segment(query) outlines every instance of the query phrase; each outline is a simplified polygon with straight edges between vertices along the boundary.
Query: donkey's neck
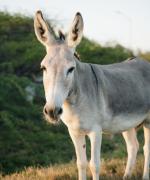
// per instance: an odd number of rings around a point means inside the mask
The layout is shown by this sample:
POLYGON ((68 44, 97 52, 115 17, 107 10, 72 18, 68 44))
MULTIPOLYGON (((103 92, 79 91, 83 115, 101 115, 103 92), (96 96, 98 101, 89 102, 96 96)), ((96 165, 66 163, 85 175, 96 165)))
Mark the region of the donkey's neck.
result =
POLYGON ((74 75, 74 79, 73 86, 72 90, 73 90, 71 95, 70 98, 71 101, 76 104, 84 102, 85 99, 89 99, 93 101, 95 100, 95 101, 99 100, 96 98, 99 97, 100 90, 102 82, 100 77, 101 71, 101 70, 100 66, 95 66, 97 65, 87 63, 83 63, 79 61, 76 60, 76 69, 74 75), (97 70, 98 67, 98 72, 97 70))

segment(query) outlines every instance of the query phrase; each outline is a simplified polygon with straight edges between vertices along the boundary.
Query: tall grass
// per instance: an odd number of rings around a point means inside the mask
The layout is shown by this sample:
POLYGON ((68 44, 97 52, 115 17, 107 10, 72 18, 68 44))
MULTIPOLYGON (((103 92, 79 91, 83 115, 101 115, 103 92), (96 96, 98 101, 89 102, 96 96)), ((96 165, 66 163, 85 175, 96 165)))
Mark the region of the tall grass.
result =
MULTIPOLYGON (((40 167, 38 168, 30 167, 21 172, 17 173, 17 172, 13 174, 4 176, 0 176, 0 179, 5 180, 77 180, 77 170, 75 162, 71 162, 67 164, 57 165, 52 166, 45 168, 40 167)), ((101 171, 100 175, 101 179, 102 180, 121 180, 124 172, 126 161, 125 159, 111 159, 109 160, 102 160, 101 171)), ((142 179, 143 164, 143 160, 140 156, 140 158, 138 158, 132 177, 129 179, 136 180, 142 179)), ((88 180, 92 179, 91 174, 89 169, 87 170, 88 180)))

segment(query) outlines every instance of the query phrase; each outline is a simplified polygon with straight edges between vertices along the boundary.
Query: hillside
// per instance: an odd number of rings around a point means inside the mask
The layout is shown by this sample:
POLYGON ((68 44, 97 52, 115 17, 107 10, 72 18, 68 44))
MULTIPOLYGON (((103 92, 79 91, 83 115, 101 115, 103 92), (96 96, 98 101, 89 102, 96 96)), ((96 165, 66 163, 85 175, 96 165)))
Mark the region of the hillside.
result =
MULTIPOLYGON (((21 170, 27 167, 32 166, 36 167, 47 166, 60 163, 67 163, 75 159, 74 147, 73 146, 67 131, 67 128, 62 124, 56 126, 48 124, 43 120, 42 109, 45 101, 42 83, 39 83, 39 79, 41 78, 40 63, 45 54, 45 50, 35 38, 33 27, 33 19, 29 17, 25 17, 20 15, 11 15, 0 11, 0 95, 0 168, 1 174, 6 174, 21 170)), ((97 43, 85 37, 77 50, 81 57, 81 61, 93 63, 107 64, 122 61, 134 55, 131 51, 119 45, 112 47, 103 47, 97 43)), ((113 137, 108 135, 103 137, 102 152, 102 157, 126 157, 126 152, 124 144, 121 136, 117 135, 113 137)), ((142 141, 142 135, 139 135, 140 141, 142 141)))

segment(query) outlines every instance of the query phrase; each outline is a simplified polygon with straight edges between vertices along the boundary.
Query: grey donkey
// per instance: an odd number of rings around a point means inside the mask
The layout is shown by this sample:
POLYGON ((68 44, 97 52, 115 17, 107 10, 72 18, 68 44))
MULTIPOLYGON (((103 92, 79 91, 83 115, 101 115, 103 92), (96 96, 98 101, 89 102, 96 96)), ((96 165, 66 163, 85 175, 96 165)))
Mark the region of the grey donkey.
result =
POLYGON ((52 28, 48 26, 43 17, 41 11, 37 11, 34 21, 35 35, 36 33, 37 39, 46 47, 46 55, 41 63, 41 67, 43 70, 43 79, 46 101, 43 111, 47 121, 52 123, 56 123, 60 120, 62 120, 68 128, 68 130, 76 150, 77 162, 79 180, 86 180, 86 170, 87 164, 85 136, 89 137, 91 144, 91 158, 89 164, 92 174, 93 180, 99 180, 100 162, 100 152, 102 136, 102 132, 118 133, 118 132, 122 133, 127 145, 128 157, 124 178, 131 176, 132 169, 135 162, 138 149, 138 143, 135 128, 141 124, 143 125, 145 141, 144 150, 145 161, 144 166, 143 179, 149 179, 150 142, 150 76, 150 63, 140 59, 136 58, 130 61, 126 61, 119 63, 108 65, 100 65, 83 63, 78 60, 74 54, 76 46, 80 43, 83 33, 83 19, 80 13, 76 13, 74 20, 66 37, 60 33, 60 38, 56 37, 52 28))

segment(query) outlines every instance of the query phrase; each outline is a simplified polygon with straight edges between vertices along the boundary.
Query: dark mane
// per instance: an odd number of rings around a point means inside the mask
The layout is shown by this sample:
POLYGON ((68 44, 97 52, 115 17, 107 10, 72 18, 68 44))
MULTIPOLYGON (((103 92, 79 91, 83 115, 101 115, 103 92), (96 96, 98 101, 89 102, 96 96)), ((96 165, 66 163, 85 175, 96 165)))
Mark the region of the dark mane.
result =
POLYGON ((76 52, 74 52, 74 56, 79 60, 81 60, 80 57, 80 55, 76 52))

